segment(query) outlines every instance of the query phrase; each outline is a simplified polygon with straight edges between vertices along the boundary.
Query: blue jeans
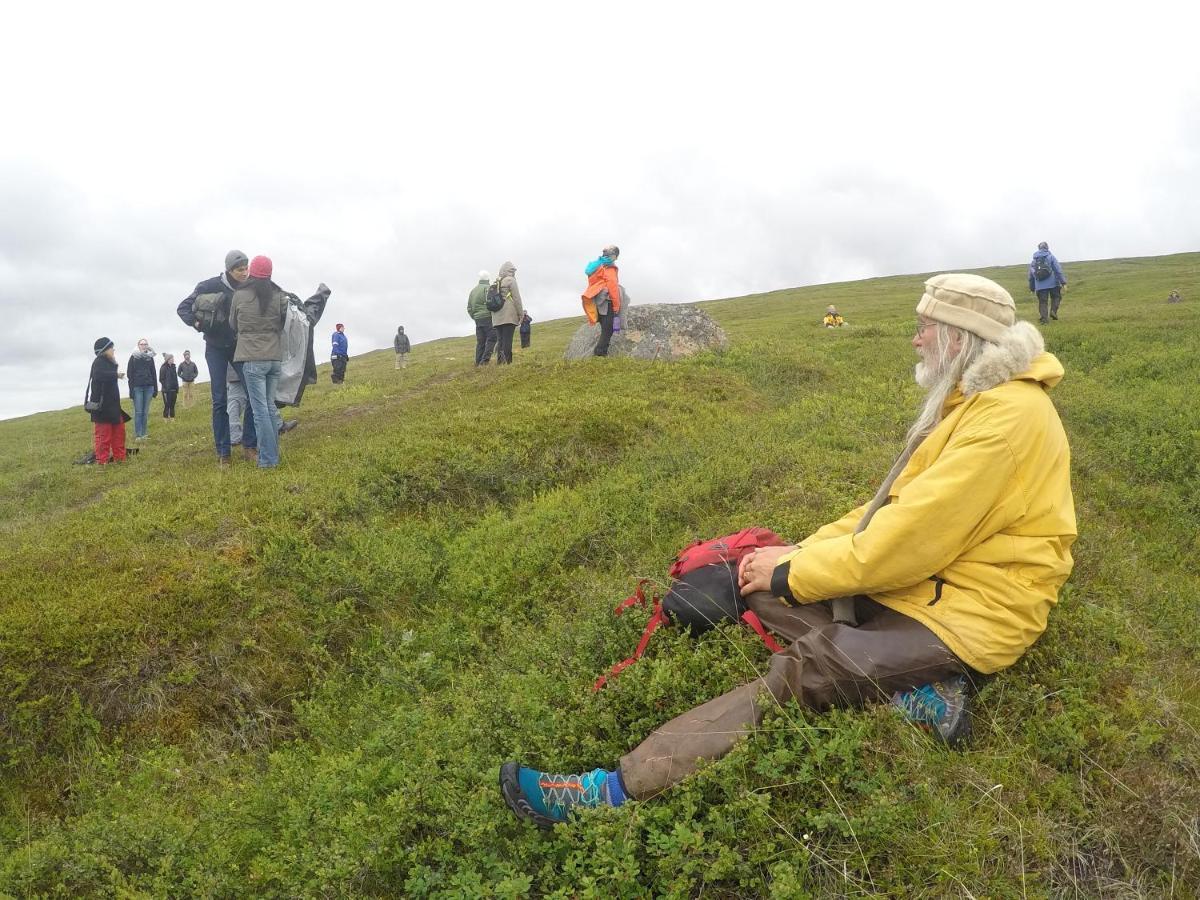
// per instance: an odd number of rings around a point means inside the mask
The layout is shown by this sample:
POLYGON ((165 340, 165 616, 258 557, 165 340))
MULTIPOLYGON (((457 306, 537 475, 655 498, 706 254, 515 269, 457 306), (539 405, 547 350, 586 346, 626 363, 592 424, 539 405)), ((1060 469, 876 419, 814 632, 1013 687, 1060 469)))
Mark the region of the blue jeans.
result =
POLYGON ((148 436, 148 416, 151 399, 155 391, 154 386, 136 386, 131 388, 131 392, 134 408, 134 422, 135 438, 142 438, 148 436))
POLYGON ((258 467, 276 467, 279 463, 279 430, 282 426, 282 419, 274 402, 277 387, 281 374, 281 361, 247 361, 242 364, 242 379, 246 387, 258 440, 258 467))
MULTIPOLYGON (((227 407, 227 371, 230 364, 240 373, 241 363, 232 363, 235 348, 215 346, 205 343, 205 357, 210 376, 212 399, 212 427, 215 446, 218 457, 228 457, 231 451, 230 422, 227 407)), ((253 449, 257 446, 256 431, 252 415, 248 408, 244 418, 242 441, 243 448, 253 449)))

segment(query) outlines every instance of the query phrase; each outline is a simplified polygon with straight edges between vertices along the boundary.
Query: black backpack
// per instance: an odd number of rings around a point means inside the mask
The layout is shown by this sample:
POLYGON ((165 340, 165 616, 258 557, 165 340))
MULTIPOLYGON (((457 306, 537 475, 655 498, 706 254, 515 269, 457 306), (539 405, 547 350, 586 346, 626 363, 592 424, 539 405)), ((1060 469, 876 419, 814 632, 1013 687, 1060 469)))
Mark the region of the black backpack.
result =
POLYGON ((501 310, 505 301, 500 288, 501 279, 499 277, 488 286, 485 301, 486 308, 491 312, 497 312, 501 310))
POLYGON ((1034 268, 1035 279, 1039 281, 1043 281, 1052 277, 1053 271, 1049 261, 1049 256, 1045 256, 1035 257, 1034 268))
POLYGON ((205 334, 228 326, 230 307, 226 293, 208 293, 198 295, 195 299, 193 305, 193 320, 197 323, 196 328, 205 334))

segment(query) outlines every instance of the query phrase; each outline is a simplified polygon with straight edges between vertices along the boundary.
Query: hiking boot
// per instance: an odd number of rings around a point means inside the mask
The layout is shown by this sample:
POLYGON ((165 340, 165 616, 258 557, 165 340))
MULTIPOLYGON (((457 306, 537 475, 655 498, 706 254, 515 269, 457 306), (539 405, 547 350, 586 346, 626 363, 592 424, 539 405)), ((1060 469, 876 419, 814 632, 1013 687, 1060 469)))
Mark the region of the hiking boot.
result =
POLYGON ((957 747, 965 741, 970 732, 969 699, 969 684, 965 676, 958 675, 944 681, 927 684, 909 691, 894 693, 892 703, 904 713, 907 719, 919 727, 929 732, 951 747, 957 747))
POLYGON ((258 452, 256 448, 247 448, 243 447, 243 458, 248 462, 257 463, 258 459, 258 452))
POLYGON ((1039 324, 1043 325, 1047 325, 1049 321, 1045 318, 1040 318, 1039 320, 1039 324))
POLYGON ((574 807, 619 806, 627 799, 618 773, 598 768, 583 774, 551 774, 521 766, 515 762, 507 762, 500 767, 500 786, 505 803, 520 819, 530 821, 544 829, 566 821, 574 807))
POLYGON ((299 420, 284 420, 279 430, 279 434, 282 435, 294 429, 299 424, 299 420))
POLYGON ((1049 317, 1054 320, 1058 320, 1058 317, 1056 313, 1052 312, 1049 317))
POLYGON ((231 460, 229 456, 218 456, 218 467, 222 469, 226 469, 231 468, 231 460))

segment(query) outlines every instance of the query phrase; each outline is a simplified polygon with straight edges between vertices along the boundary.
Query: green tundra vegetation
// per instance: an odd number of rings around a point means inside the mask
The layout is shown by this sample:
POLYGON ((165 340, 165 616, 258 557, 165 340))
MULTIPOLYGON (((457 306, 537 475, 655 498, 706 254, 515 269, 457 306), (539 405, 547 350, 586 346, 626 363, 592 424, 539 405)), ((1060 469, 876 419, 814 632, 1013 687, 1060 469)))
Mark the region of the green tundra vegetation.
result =
MULTIPOLYGON (((532 346, 508 369, 471 367, 472 338, 419 344, 406 371, 394 370, 390 350, 352 359, 346 385, 310 387, 277 471, 213 464, 205 389, 174 425, 152 417, 150 441, 124 466, 72 466, 90 444, 90 425, 80 407, 0 424, 0 893, 15 896, 225 897, 382 896, 447 897, 1198 896, 1200 888, 1200 254, 1070 263, 1061 321, 1042 329, 1068 374, 1053 394, 1071 439, 1079 527, 1075 569, 1044 636, 1019 664, 990 681, 977 698, 974 739, 962 752, 946 751, 885 706, 819 716, 786 706, 731 754, 657 800, 592 813, 547 833, 518 822, 500 800, 496 767, 513 757, 563 772, 612 763, 663 720, 754 676, 769 656, 753 634, 726 628, 696 640, 664 630, 643 660, 595 695, 592 680, 632 650, 647 613, 612 614, 640 576, 663 580, 673 552, 690 542, 757 523, 796 540, 873 494, 918 406, 910 341, 922 274, 816 286, 702 304, 729 332, 730 349, 671 364, 612 359, 565 364, 560 355, 580 319, 535 324, 532 346), (847 316, 842 330, 819 327, 827 303, 847 316)), ((1011 290, 1023 318, 1037 320, 1023 265, 981 270, 1011 290)), ((80 348, 81 383, 91 355, 80 348)))

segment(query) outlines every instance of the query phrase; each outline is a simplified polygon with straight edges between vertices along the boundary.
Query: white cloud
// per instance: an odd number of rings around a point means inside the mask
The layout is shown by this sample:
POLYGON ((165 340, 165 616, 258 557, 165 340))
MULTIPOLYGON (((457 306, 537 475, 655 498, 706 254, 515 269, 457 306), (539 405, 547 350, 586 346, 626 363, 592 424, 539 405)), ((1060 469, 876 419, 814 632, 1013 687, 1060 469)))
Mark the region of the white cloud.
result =
POLYGON ((152 3, 27 5, 7 13, 10 39, 0 63, 5 140, 0 143, 0 305, 9 323, 0 336, 0 418, 77 402, 93 339, 103 332, 126 349, 144 334, 161 350, 202 349, 172 311, 198 280, 215 274, 230 247, 271 255, 282 286, 304 295, 323 279, 333 288, 330 320, 346 322, 354 353, 385 345, 400 322, 417 342, 472 330, 462 308, 477 271, 513 259, 532 313, 540 320, 577 314, 582 264, 610 240, 623 246, 622 273, 636 302, 695 299, 888 273, 1018 262, 1043 238, 1065 259, 1195 250, 1200 217, 1194 202, 1200 150, 1200 73, 1182 40, 1200 20, 1193 8, 1152 2, 1110 13, 1089 4, 897 4, 615 3, 599 7, 552 3, 378 5, 217 2, 186 9, 152 3))

